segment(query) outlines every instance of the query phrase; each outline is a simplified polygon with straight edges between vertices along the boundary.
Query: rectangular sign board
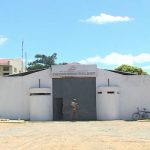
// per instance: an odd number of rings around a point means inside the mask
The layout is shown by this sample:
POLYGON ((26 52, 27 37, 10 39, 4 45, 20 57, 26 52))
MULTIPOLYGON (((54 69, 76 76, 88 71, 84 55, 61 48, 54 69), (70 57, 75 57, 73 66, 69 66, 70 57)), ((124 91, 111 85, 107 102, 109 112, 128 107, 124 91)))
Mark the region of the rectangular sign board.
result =
POLYGON ((96 67, 97 69, 96 65, 84 65, 72 64, 68 64, 66 65, 53 65, 52 68, 52 78, 70 77, 96 77, 96 67))

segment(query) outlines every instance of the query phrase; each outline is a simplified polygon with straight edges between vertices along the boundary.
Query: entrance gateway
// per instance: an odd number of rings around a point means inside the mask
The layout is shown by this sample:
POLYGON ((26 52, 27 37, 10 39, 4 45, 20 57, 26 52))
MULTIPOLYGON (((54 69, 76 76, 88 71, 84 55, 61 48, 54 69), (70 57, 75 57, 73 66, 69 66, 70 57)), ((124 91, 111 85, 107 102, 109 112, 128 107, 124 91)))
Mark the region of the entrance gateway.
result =
POLYGON ((74 98, 77 99, 79 106, 76 119, 79 120, 96 120, 96 65, 77 65, 71 64, 67 65, 58 65, 52 66, 52 77, 53 97, 53 119, 56 120, 71 120, 71 105, 70 107, 71 102, 74 98))

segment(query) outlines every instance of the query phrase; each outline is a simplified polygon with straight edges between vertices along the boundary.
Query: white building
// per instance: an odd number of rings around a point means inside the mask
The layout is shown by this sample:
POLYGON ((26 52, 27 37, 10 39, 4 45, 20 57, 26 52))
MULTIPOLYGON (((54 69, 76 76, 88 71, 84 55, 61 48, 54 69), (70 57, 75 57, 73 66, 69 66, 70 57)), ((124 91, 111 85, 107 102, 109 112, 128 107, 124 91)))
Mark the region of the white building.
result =
POLYGON ((31 72, 19 74, 14 75, 6 77, 0 77, 0 118, 19 119, 17 118, 28 120, 70 120, 70 103, 73 98, 76 98, 79 104, 78 116, 77 120, 110 120, 119 119, 128 120, 132 119, 132 115, 136 110, 137 106, 141 109, 145 108, 150 111, 150 75, 136 75, 100 69, 96 68, 96 65, 77 65, 72 64, 70 65, 64 65, 52 66, 52 69, 31 72))
MULTIPOLYGON (((14 59, 8 59, 0 58, 0 76, 4 76, 8 75, 13 74, 21 73, 22 69, 22 60, 20 58, 14 59)), ((24 69, 23 70, 24 72, 24 69)))

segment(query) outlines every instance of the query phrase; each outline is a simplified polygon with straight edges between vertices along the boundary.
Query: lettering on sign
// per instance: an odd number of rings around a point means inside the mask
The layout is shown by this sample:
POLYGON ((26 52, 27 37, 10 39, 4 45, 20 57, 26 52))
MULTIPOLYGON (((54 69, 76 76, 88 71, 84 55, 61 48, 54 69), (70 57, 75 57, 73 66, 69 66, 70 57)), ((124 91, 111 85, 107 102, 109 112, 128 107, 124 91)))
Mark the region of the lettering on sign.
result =
POLYGON ((70 65, 72 66, 68 65, 55 65, 57 66, 52 66, 52 76, 56 78, 59 77, 95 77, 96 75, 96 65, 70 65))

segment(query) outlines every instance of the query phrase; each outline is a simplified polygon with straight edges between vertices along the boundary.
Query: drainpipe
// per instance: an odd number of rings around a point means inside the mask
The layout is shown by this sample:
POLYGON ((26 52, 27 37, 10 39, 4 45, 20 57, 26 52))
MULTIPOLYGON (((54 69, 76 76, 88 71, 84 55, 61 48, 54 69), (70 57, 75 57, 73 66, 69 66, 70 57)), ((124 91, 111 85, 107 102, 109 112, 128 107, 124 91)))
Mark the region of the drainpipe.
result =
POLYGON ((110 81, 108 77, 108 86, 110 86, 110 81))
POLYGON ((40 78, 39 80, 39 89, 40 87, 40 78))

